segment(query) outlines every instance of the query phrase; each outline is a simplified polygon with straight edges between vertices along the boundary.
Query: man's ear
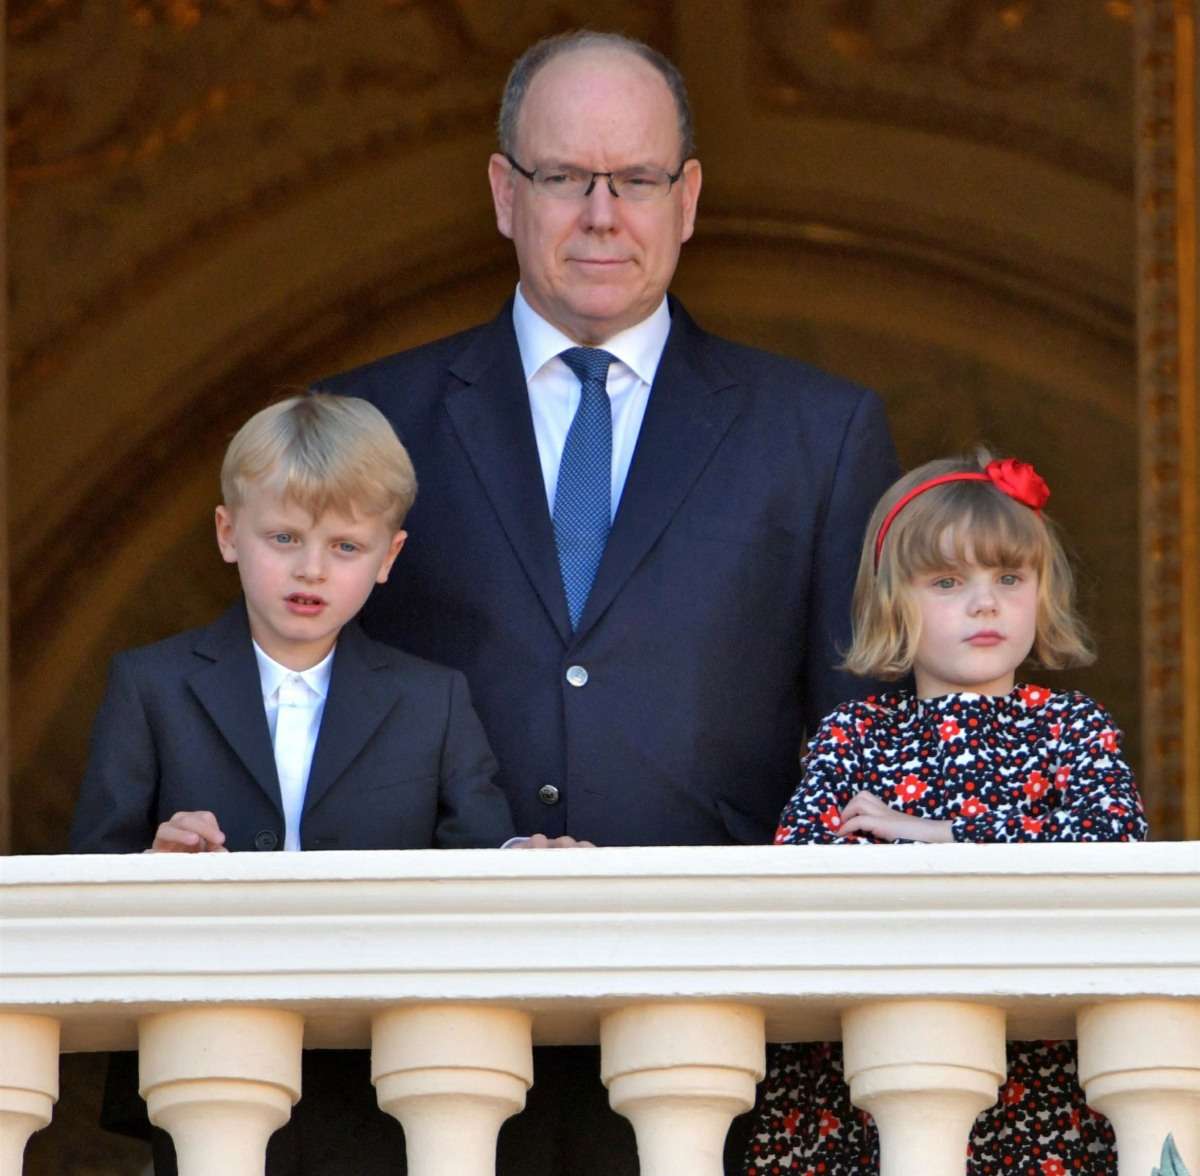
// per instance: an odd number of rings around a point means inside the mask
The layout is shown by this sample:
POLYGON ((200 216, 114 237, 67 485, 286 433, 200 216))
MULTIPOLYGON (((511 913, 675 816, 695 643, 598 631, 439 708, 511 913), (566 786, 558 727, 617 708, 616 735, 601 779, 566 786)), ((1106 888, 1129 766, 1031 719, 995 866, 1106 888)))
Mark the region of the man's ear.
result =
POLYGON ((679 182, 682 190, 683 214, 681 241, 687 241, 693 234, 695 220, 702 180, 701 167, 697 159, 690 159, 685 162, 682 175, 679 182))
POLYGON ((407 532, 403 530, 397 530, 392 539, 387 556, 376 578, 376 582, 381 584, 387 581, 391 568, 407 537, 407 532))
POLYGON ((223 558, 227 563, 237 563, 237 555, 236 544, 233 533, 233 522, 231 512, 223 504, 217 506, 215 512, 215 522, 217 543, 223 558))
POLYGON ((514 193, 513 172, 512 166, 503 154, 495 153, 489 159, 488 175, 492 193, 498 231, 506 238, 512 239, 512 209, 514 193))

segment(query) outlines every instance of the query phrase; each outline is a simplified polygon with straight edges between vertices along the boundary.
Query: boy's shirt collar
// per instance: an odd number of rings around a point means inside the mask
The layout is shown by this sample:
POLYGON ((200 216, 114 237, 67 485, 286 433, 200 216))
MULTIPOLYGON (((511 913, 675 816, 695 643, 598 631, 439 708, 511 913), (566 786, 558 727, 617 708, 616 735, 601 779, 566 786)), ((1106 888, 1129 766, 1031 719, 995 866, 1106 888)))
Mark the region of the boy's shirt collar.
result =
POLYGON ((293 675, 298 676, 322 701, 327 697, 336 645, 325 658, 314 666, 304 671, 294 671, 274 660, 252 639, 252 643, 259 671, 260 681, 264 700, 270 699, 276 692, 284 681, 293 675))

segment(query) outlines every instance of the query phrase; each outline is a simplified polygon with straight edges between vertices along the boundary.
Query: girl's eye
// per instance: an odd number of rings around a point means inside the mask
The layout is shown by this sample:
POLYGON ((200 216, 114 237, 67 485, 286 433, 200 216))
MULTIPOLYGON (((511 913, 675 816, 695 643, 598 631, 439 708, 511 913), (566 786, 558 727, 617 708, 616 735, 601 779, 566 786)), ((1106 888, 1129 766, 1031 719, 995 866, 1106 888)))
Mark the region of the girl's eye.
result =
POLYGON ((1012 586, 1018 584, 1021 578, 1018 573, 1005 573, 1000 576, 1000 583, 1005 586, 1012 586))
POLYGON ((944 577, 935 581, 935 587, 940 589, 947 590, 954 588, 957 582, 955 578, 951 577, 944 577))

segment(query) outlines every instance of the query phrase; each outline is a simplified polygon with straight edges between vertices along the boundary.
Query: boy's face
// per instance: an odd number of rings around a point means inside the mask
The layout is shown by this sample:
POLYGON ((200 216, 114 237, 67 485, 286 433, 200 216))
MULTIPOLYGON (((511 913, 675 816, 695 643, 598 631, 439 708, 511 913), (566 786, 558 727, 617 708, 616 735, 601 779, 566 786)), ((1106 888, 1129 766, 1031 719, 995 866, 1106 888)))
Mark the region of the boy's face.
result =
POLYGON ((304 670, 318 663, 331 651, 341 628, 360 611, 374 585, 385 581, 407 535, 379 515, 328 511, 316 519, 268 484, 252 487, 243 503, 234 512, 222 505, 216 508, 217 541, 225 561, 237 564, 246 601, 252 638, 271 658, 293 670, 304 670))

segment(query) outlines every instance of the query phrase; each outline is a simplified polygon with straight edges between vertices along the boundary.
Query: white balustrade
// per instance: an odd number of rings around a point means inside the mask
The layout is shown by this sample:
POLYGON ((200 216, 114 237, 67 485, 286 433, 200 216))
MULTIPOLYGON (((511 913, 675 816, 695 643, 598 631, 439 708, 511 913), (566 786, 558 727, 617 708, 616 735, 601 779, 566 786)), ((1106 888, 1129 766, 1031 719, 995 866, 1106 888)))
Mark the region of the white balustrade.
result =
POLYGON ((300 1094, 300 1074, 304 1021, 294 1012, 258 1008, 195 1007, 147 1016, 139 1021, 140 1092, 146 1101, 151 1122, 169 1131, 175 1146, 179 1176, 263 1176, 266 1144, 271 1134, 287 1120, 300 1094))
POLYGON ((1078 1015, 1079 1074, 1089 1105, 1108 1117, 1116 1132, 1120 1176, 1142 1176, 1157 1167, 1165 1137, 1170 1132, 1190 1172, 1200 1173, 1200 1001, 1128 1000, 1084 1007, 1078 1015))
POLYGON ((0 1012, 0 1176, 17 1176, 22 1170, 23 1154, 29 1135, 50 1123, 53 1105, 58 1096, 59 1023, 52 1018, 34 1015, 14 1015, 0 1012))
POLYGON ((881 1176, 963 1176, 972 1126, 978 1114, 995 1103, 1005 1074, 1005 1017, 1002 1008, 964 1002, 911 1000, 876 1003, 847 1010, 842 1016, 845 1071, 853 1103, 871 1113, 880 1132, 881 1176))
POLYGON ((28 1134, 48 1122, 57 1092, 57 1052, 141 1048, 141 1084, 154 1118, 174 1135, 183 1176, 261 1174, 266 1141, 300 1094, 299 1046, 371 1049, 378 1102, 405 1125, 413 1176, 492 1176, 497 1128, 522 1106, 531 1075, 530 1044, 600 1042, 611 1104, 635 1124, 644 1176, 716 1176, 729 1117, 751 1104, 764 1040, 843 1040, 852 1097, 878 1119, 885 1176, 961 1173, 969 1123, 1003 1081, 1003 1037, 1079 1037, 1081 1075, 1091 1103, 1114 1120, 1124 1176, 1148 1176, 1169 1130, 1193 1173, 1200 1173, 1200 850, 1194 842, 1134 845, 906 846, 864 851, 819 847, 656 848, 521 853, 497 851, 0 858, 0 1176, 18 1176, 28 1134), (453 1131, 457 1168, 437 1145, 453 1131))
POLYGON ((748 1006, 699 1002, 650 1004, 625 1007, 603 1016, 600 1027, 602 1077, 609 1090, 611 1107, 633 1123, 637 1139, 641 1176, 722 1176, 723 1145, 732 1117, 754 1106, 756 1084, 764 1075, 764 1017, 762 1009, 748 1006))
POLYGON ((372 1076, 381 1108, 398 1118, 405 1130, 409 1176, 494 1176, 497 1134, 504 1120, 524 1108, 526 1092, 533 1080, 530 1015, 513 1009, 458 1005, 426 1006, 393 1009, 374 1017, 372 1028, 372 1076))

